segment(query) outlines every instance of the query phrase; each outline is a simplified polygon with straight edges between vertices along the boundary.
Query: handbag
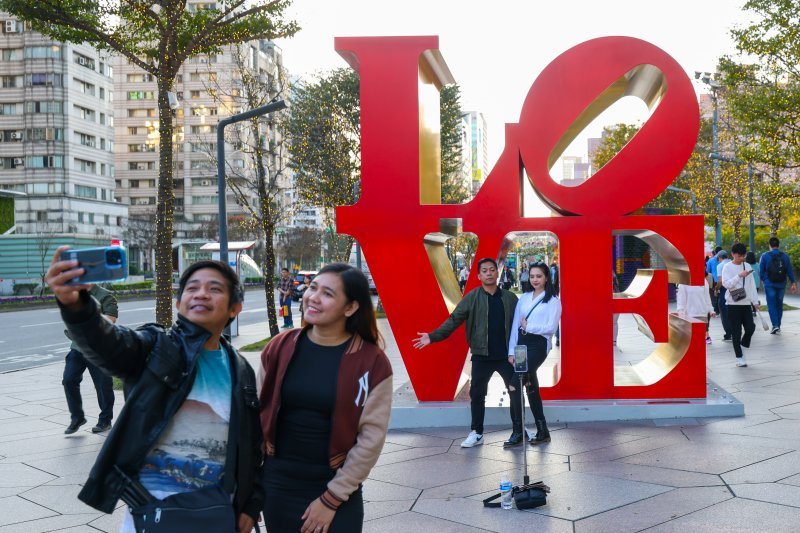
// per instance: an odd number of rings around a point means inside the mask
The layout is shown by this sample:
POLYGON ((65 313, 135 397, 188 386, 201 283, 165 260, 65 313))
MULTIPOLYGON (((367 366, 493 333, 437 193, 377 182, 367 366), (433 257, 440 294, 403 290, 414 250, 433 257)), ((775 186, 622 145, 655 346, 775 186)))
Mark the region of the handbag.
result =
MULTIPOLYGON (((745 278, 742 278, 742 287, 733 289, 729 289, 729 293, 733 301, 736 302, 740 301, 746 298, 745 282, 745 278)), ((746 268, 743 262, 743 271, 746 271, 746 268)))
MULTIPOLYGON (((512 495, 517 509, 522 510, 535 508, 541 506, 546 505, 546 497, 551 488, 540 481, 533 483, 512 487, 512 495)), ((499 493, 482 500, 485 508, 500 508, 501 503, 493 501, 500 498, 501 494, 499 493)))
POLYGON ((289 316, 288 306, 285 305, 281 307, 280 311, 280 315, 281 317, 285 317, 289 316))

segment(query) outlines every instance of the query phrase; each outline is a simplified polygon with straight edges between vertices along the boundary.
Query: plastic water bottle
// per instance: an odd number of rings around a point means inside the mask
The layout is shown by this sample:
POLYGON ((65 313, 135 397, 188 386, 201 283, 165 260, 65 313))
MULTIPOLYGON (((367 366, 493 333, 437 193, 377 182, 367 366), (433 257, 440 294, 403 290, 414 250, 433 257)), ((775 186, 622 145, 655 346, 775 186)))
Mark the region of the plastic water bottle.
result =
POLYGON ((501 495, 501 509, 512 509, 512 503, 513 499, 512 494, 512 483, 505 477, 503 477, 499 486, 501 495))

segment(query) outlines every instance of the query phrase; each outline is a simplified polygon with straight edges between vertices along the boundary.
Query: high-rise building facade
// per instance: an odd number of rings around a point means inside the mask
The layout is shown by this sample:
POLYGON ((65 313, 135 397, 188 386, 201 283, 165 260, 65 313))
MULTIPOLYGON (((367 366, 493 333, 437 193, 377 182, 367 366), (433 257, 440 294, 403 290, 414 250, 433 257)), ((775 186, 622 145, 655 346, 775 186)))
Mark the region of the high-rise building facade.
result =
POLYGON ((57 42, 29 29, 27 25, 4 13, 0 13, 0 148, 0 189, 20 193, 15 196, 15 235, 67 234, 87 242, 95 239, 98 243, 121 236, 128 214, 127 206, 115 201, 114 188, 115 163, 114 156, 113 70, 108 61, 91 47, 57 42))
MULTIPOLYGON (((219 55, 201 55, 190 58, 181 69, 172 88, 178 101, 173 111, 174 134, 173 139, 175 212, 174 241, 189 239, 217 239, 218 205, 216 160, 217 124, 221 119, 251 108, 247 101, 241 75, 243 69, 260 80, 262 86, 279 88, 275 82, 282 66, 282 51, 270 41, 255 41, 225 48, 219 55)), ((115 59, 115 105, 117 184, 119 200, 129 205, 131 219, 145 223, 155 217, 159 163, 157 91, 155 79, 124 58, 115 59)), ((291 176, 286 162, 287 149, 272 149, 282 144, 278 129, 262 121, 257 140, 251 136, 241 142, 228 139, 225 149, 228 181, 236 181, 238 192, 245 196, 249 205, 258 207, 258 194, 249 184, 257 172, 252 155, 252 143, 256 142, 268 149, 267 173, 278 177, 280 191, 274 199, 282 204, 291 201, 291 176)), ((247 218, 247 212, 229 189, 226 196, 228 217, 235 220, 247 218)), ((133 261, 144 262, 149 254, 146 250, 132 250, 133 261)), ((246 122, 226 128, 226 135, 237 128, 243 132, 250 123, 246 122)), ((203 3, 189 1, 188 8, 199 8, 203 3)))
POLYGON ((482 113, 475 111, 467 111, 464 116, 469 125, 471 140, 472 189, 473 195, 478 190, 485 180, 489 170, 488 153, 488 142, 486 121, 482 113))

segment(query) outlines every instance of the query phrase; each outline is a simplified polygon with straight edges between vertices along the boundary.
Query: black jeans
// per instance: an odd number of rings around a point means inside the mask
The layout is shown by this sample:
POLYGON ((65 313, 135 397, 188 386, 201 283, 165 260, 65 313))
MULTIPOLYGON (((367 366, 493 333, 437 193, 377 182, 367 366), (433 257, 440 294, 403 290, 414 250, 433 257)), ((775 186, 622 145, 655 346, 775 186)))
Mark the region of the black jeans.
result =
POLYGON ((470 389, 471 409, 471 429, 480 434, 484 433, 485 399, 488 388, 488 384, 494 372, 500 374, 509 393, 511 419, 513 431, 521 433, 522 429, 519 382, 513 366, 506 359, 500 360, 487 360, 478 355, 472 357, 472 369, 470 389))
POLYGON ((112 378, 104 373, 98 368, 86 360, 79 350, 72 349, 66 356, 62 383, 64 387, 66 399, 72 422, 84 418, 80 385, 85 370, 88 369, 95 387, 100 411, 98 423, 102 424, 111 423, 113 417, 114 395, 112 378))
POLYGON ((735 354, 738 359, 743 356, 741 346, 749 348, 750 344, 751 338, 755 330, 755 325, 752 314, 752 305, 728 305, 727 309, 729 325, 732 336, 732 340, 735 354), (744 329, 744 335, 742 335, 742 326, 744 329))
POLYGON ((719 313, 724 332, 724 336, 728 339, 731 335, 731 323, 730 325, 728 310, 729 308, 726 302, 725 297, 727 290, 725 287, 720 287, 718 299, 719 313))
POLYGON ((535 420, 545 420, 542 401, 540 393, 537 371, 546 359, 548 354, 547 345, 547 339, 541 335, 529 334, 524 335, 520 333, 518 337, 518 344, 523 344, 527 346, 528 354, 528 370, 526 382, 526 391, 532 413, 535 420))

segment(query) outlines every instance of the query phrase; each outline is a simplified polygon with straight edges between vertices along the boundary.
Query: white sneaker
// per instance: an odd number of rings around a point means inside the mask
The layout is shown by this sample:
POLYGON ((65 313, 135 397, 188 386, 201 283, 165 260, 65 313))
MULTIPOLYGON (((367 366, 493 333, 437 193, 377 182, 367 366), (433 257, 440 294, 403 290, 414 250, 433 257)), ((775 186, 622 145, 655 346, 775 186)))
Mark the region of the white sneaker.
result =
POLYGON ((747 367, 747 364, 745 359, 744 356, 740 358, 737 358, 736 366, 739 367, 747 367))
POLYGON ((461 444, 461 448, 469 448, 483 444, 483 434, 478 434, 473 430, 468 436, 461 444))
POLYGON ((535 436, 535 432, 532 431, 527 428, 525 428, 525 432, 527 437, 526 440, 529 441, 535 436))

